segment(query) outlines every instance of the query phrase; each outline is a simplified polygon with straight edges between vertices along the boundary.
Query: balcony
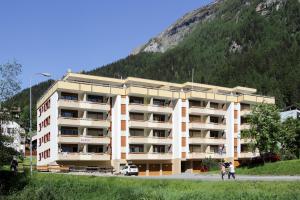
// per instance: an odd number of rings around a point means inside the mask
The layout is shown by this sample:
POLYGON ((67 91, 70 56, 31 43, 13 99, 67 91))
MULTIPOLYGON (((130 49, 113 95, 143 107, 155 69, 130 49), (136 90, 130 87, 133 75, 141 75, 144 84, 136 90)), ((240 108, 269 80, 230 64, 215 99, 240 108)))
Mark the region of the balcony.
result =
POLYGON ((258 157, 260 154, 257 152, 241 152, 239 158, 251 158, 258 157))
POLYGON ((245 110, 241 110, 240 113, 241 116, 245 116, 250 114, 251 112, 251 110, 249 109, 243 109, 245 110))
POLYGON ((79 153, 75 152, 73 153, 67 152, 63 152, 58 154, 58 161, 109 161, 110 159, 110 155, 106 153, 79 153))
POLYGON ((129 123, 129 127, 132 128, 140 128, 157 129, 161 129, 165 130, 168 129, 172 129, 172 123, 168 122, 164 122, 148 121, 138 121, 130 120, 129 123))
POLYGON ((151 104, 145 105, 147 104, 129 104, 128 106, 128 110, 131 112, 141 112, 156 113, 167 114, 171 114, 173 110, 172 107, 168 106, 160 106, 151 104))
POLYGON ((72 144, 76 143, 74 144, 108 144, 110 143, 110 139, 109 137, 105 137, 89 136, 79 136, 69 135, 71 136, 65 135, 59 135, 58 138, 58 143, 72 144))
POLYGON ((226 110, 210 108, 198 107, 190 107, 189 110, 189 114, 196 115, 207 115, 222 116, 226 115, 226 110))
POLYGON ((170 137, 152 137, 136 136, 130 136, 128 139, 128 143, 133 144, 162 144, 160 145, 168 144, 172 144, 172 138, 170 137))
POLYGON ((58 120, 58 125, 67 126, 83 126, 87 127, 102 128, 108 128, 110 125, 110 121, 106 120, 97 120, 81 118, 75 118, 59 117, 58 120))
POLYGON ((225 124, 209 123, 205 123, 199 122, 193 121, 195 122, 191 122, 189 123, 189 127, 190 129, 199 130, 224 130, 226 129, 226 125, 225 124))
POLYGON ((206 158, 221 159, 226 157, 226 154, 221 154, 223 155, 216 153, 211 153, 195 152, 190 152, 189 155, 189 159, 202 159, 206 158))
POLYGON ((172 153, 129 153, 127 159, 128 160, 171 160, 172 158, 172 153))
POLYGON ((214 145, 225 144, 226 140, 223 138, 210 138, 194 137, 190 137, 189 139, 189 143, 192 144, 203 144, 214 145))
POLYGON ((86 101, 67 100, 63 99, 59 99, 58 102, 58 107, 63 108, 81 109, 93 110, 98 111, 103 111, 108 112, 110 109, 110 105, 106 103, 98 103, 86 101))
POLYGON ((238 100, 239 102, 252 103, 262 103, 275 104, 275 98, 273 97, 264 96, 256 95, 244 94, 239 96, 238 95, 238 100))
POLYGON ((250 124, 244 123, 246 124, 241 124, 240 127, 241 130, 246 130, 250 129, 250 124))

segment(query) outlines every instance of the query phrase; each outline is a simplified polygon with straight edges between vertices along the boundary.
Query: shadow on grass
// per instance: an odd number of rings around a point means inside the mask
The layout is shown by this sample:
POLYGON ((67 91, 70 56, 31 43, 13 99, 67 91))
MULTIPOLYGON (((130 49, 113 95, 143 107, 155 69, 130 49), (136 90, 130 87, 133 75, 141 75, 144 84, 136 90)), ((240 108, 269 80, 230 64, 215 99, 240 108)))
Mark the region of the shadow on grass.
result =
POLYGON ((28 183, 30 178, 28 174, 29 174, 28 171, 25 171, 21 173, 13 174, 15 173, 7 170, 0 170, 0 195, 9 195, 18 191, 22 190, 28 183))

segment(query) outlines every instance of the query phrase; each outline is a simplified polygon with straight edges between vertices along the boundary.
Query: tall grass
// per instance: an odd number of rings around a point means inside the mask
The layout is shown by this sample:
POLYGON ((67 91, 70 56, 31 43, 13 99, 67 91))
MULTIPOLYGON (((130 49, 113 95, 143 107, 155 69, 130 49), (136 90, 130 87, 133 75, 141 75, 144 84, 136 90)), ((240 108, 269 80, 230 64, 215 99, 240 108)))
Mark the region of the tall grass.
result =
POLYGON ((203 199, 207 200, 214 199, 223 199, 221 200, 232 199, 300 199, 300 182, 237 182, 239 181, 225 182, 181 181, 175 180, 150 180, 110 177, 78 176, 54 174, 36 174, 27 186, 21 191, 5 197, 8 199, 20 199, 24 200, 28 199, 32 200, 37 199, 41 199, 45 200, 52 199, 136 199, 168 199, 173 200, 182 199, 203 199))

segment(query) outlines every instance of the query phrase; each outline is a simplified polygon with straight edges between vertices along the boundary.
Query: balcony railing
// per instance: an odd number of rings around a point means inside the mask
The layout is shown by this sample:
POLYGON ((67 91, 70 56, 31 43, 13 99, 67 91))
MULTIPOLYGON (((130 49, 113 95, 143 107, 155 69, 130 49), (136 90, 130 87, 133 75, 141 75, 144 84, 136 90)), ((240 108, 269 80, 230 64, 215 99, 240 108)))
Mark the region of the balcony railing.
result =
POLYGON ((249 158, 258 157, 260 154, 257 152, 241 152, 239 156, 239 158, 249 158))
POLYGON ((65 161, 100 161, 109 161, 110 159, 110 155, 106 153, 86 153, 68 152, 60 152, 62 153, 58 153, 58 160, 65 161))
POLYGON ((73 118, 63 117, 59 117, 58 120, 58 124, 61 125, 69 126, 70 125, 91 127, 100 128, 108 128, 110 125, 110 121, 106 120, 98 120, 83 118, 73 118))
POLYGON ((211 138, 195 137, 190 137, 189 139, 189 143, 192 144, 209 144, 213 145, 224 144, 226 141, 226 139, 222 138, 211 138))
POLYGON ((166 130, 167 129, 171 129, 172 127, 172 123, 170 122, 163 122, 151 121, 135 120, 130 120, 129 123, 129 127, 132 128, 141 128, 158 129, 162 129, 166 130))
POLYGON ((129 153, 127 157, 128 160, 171 160, 172 158, 172 153, 129 153))
POLYGON ((189 110, 189 114, 202 115, 209 115, 222 116, 226 115, 226 110, 220 109, 211 108, 199 107, 190 107, 189 110))
POLYGON ((189 158, 192 159, 201 159, 208 158, 219 159, 224 158, 226 157, 226 153, 223 153, 222 155, 218 153, 204 152, 190 152, 189 154, 189 158))
POLYGON ((162 106, 150 104, 129 104, 128 106, 128 110, 131 112, 141 112, 158 113, 164 113, 171 114, 173 109, 171 106, 162 106))
POLYGON ((71 144, 75 144, 73 143, 80 144, 109 144, 110 142, 110 137, 94 136, 90 136, 86 135, 86 136, 63 135, 59 135, 58 138, 58 143, 71 144))
POLYGON ((172 144, 172 138, 170 137, 155 137, 139 136, 129 136, 128 141, 131 144, 163 144, 161 145, 166 144, 172 144))
POLYGON ((79 101, 73 100, 59 99, 58 102, 58 107, 64 108, 68 108, 85 109, 101 111, 105 111, 108 112, 110 109, 110 105, 106 103, 102 103, 86 101, 79 101))
POLYGON ((226 125, 224 124, 218 123, 220 124, 214 123, 206 123, 194 121, 189 123, 189 127, 190 129, 201 130, 224 130, 226 129, 226 125))
POLYGON ((241 130, 246 130, 250 129, 250 124, 244 123, 245 124, 241 124, 240 127, 241 130))

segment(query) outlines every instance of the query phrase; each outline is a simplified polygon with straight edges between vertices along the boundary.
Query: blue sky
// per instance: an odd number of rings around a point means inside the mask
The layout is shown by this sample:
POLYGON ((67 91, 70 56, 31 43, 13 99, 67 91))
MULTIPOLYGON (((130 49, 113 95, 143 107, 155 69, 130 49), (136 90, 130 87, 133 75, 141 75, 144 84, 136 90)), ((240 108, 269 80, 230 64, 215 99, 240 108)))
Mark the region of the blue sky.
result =
MULTIPOLYGON (((52 74, 53 79, 59 79, 64 75, 69 67, 74 73, 83 70, 89 70, 110 63, 126 56, 135 48, 147 42, 150 38, 155 36, 186 13, 211 2, 212 0, 129 0, 59 0, 44 1, 36 0, 28 0, 24 1, 14 0, 0 0, 0 64, 5 63, 14 59, 23 65, 23 72, 21 76, 22 88, 29 87, 29 77, 36 72, 48 72, 52 74)), ((36 76, 33 82, 35 83, 45 80, 36 76)))

